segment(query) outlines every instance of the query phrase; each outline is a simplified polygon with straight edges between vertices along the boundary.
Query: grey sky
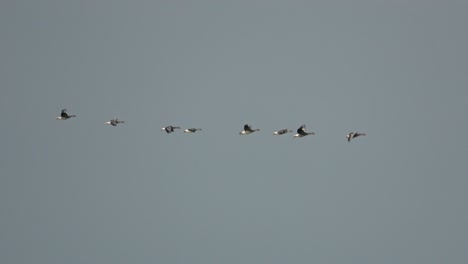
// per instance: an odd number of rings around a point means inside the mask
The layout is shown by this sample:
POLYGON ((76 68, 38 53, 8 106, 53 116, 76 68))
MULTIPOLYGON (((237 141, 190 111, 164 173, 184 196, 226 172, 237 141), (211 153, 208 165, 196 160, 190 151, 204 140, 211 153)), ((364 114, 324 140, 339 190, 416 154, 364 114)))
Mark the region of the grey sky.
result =
POLYGON ((0 117, 2 124, 0 163, 0 256, 2 263, 69 263, 264 264, 279 263, 409 263, 413 264, 464 263, 468 260, 467 159, 468 39, 468 1, 204 1, 140 1, 104 0, 90 1, 14 0, 0 3, 0 117), (317 135, 295 140, 292 135, 272 136, 271 132, 285 127, 295 130, 303 124, 317 135), (176 133, 168 135, 158 129, 170 124, 186 127, 203 127, 203 131, 193 134, 176 133), (246 136, 237 135, 245 122, 262 131, 246 136), (65 107, 78 117, 65 121, 54 120, 65 107), (347 142, 345 135, 354 129, 369 135, 347 142), (127 121, 115 128, 103 124, 113 117, 127 121))

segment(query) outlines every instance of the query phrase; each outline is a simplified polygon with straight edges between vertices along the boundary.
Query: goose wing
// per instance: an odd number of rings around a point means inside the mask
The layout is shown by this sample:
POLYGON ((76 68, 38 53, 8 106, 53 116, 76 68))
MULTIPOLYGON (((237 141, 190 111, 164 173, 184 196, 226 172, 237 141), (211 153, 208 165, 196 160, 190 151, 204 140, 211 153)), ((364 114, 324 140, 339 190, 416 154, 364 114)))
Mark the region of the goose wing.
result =
POLYGON ((288 129, 282 129, 278 131, 278 134, 284 134, 288 132, 288 129))
POLYGON ((301 135, 307 135, 307 133, 305 131, 305 125, 302 125, 301 127, 297 129, 297 133, 301 135))
POLYGON ((69 116, 67 112, 67 109, 63 109, 61 112, 61 117, 64 118, 68 118, 69 116))

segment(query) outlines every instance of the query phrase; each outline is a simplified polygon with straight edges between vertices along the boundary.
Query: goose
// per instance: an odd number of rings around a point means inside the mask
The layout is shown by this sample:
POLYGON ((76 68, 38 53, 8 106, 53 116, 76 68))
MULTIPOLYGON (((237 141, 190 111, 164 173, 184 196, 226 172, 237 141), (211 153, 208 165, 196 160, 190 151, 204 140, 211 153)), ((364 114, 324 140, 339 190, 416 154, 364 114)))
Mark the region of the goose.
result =
POLYGON ((288 129, 283 129, 273 132, 273 135, 282 135, 290 132, 294 132, 292 130, 288 129))
POLYGON ((66 109, 64 109, 61 111, 61 115, 55 119, 60 120, 66 120, 73 117, 76 117, 76 115, 70 115, 68 114, 66 109))
POLYGON ((244 125, 244 130, 238 133, 241 135, 251 134, 252 133, 256 131, 260 131, 260 129, 253 129, 247 124, 244 125))
POLYGON ((313 132, 307 132, 305 131, 306 127, 307 126, 303 125, 301 127, 297 129, 297 134, 296 134, 293 136, 294 138, 307 136, 308 135, 315 135, 315 133, 313 132))
POLYGON ((160 129, 163 131, 167 131, 165 132, 170 133, 174 132, 174 129, 180 129, 180 127, 172 126, 167 126, 160 129))
POLYGON ((359 133, 356 131, 352 131, 354 132, 351 132, 346 136, 349 143, 353 137, 354 138, 355 138, 359 136, 366 136, 366 134, 364 133, 359 133))
POLYGON ((195 133, 196 131, 200 131, 203 129, 199 128, 188 128, 190 129, 186 129, 185 128, 184 133, 195 133))
POLYGON ((105 123, 105 124, 109 125, 116 126, 120 123, 125 123, 125 121, 123 121, 116 119, 111 119, 111 120, 105 123))

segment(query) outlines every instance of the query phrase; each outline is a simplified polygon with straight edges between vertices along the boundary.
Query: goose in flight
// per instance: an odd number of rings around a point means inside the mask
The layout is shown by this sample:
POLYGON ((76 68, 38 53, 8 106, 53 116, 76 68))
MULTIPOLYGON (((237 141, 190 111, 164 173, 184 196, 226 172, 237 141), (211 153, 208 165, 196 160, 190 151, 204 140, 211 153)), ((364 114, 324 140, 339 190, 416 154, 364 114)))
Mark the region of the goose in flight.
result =
POLYGON ((288 129, 283 129, 273 132, 273 135, 282 135, 290 132, 294 132, 292 130, 288 129))
POLYGON ((64 109, 61 111, 61 115, 55 119, 60 120, 66 120, 73 117, 76 117, 76 115, 70 115, 68 114, 66 109, 64 109))
POLYGON ((160 129, 163 131, 167 131, 165 132, 170 133, 174 132, 174 129, 180 129, 180 127, 172 126, 167 126, 160 129))
POLYGON ((105 124, 109 125, 116 126, 120 123, 124 123, 126 122, 116 119, 111 119, 111 120, 105 123, 105 124))
POLYGON ((247 135, 252 133, 256 131, 260 131, 260 129, 256 128, 257 129, 253 129, 247 124, 244 125, 244 130, 243 130, 240 132, 238 133, 241 135, 247 135))
POLYGON ((306 127, 307 126, 303 125, 301 127, 297 129, 297 134, 294 135, 294 138, 299 137, 303 137, 309 135, 315 135, 315 133, 313 132, 307 132, 305 131, 306 127))
POLYGON ((199 128, 188 128, 190 129, 186 129, 185 128, 184 133, 195 133, 196 131, 200 131, 203 129, 199 128))
POLYGON ((352 131, 354 132, 351 132, 346 136, 349 143, 353 137, 354 138, 355 138, 359 136, 366 136, 366 134, 364 133, 359 133, 356 131, 352 131))
POLYGON ((241 135, 251 134, 252 133, 256 131, 260 131, 260 129, 253 129, 247 124, 244 125, 244 130, 238 133, 241 135))

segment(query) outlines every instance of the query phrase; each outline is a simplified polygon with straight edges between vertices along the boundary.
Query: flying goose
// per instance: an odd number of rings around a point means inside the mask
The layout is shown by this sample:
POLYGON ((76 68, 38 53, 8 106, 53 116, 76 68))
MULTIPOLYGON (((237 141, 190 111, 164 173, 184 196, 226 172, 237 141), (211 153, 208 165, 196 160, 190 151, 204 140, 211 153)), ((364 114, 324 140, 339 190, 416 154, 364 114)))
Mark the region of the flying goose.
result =
POLYGON ((238 133, 241 135, 251 134, 252 133, 256 131, 260 131, 260 129, 253 129, 247 124, 244 125, 244 130, 238 133))
POLYGON ((353 137, 354 138, 355 138, 359 136, 366 136, 366 134, 364 133, 359 133, 356 131, 352 131, 354 132, 351 132, 346 136, 349 143, 353 137))
POLYGON ((273 135, 282 135, 290 132, 294 132, 292 130, 288 129, 283 129, 273 132, 273 135))
POLYGON ((61 115, 55 119, 60 120, 66 120, 73 117, 76 117, 76 115, 70 115, 68 114, 66 109, 64 109, 61 111, 61 115))
POLYGON ((120 123, 125 123, 125 121, 123 121, 116 119, 111 119, 111 120, 105 123, 105 124, 109 125, 116 126, 120 123))
POLYGON ((316 133, 312 132, 306 132, 305 130, 306 126, 304 125, 303 125, 301 127, 297 129, 297 134, 294 135, 294 138, 299 137, 303 137, 309 135, 313 135, 316 133))
POLYGON ((180 127, 172 126, 168 126, 161 128, 162 131, 166 131, 168 133, 174 132, 174 129, 180 129, 180 127))
POLYGON ((199 128, 188 128, 190 129, 186 129, 185 128, 184 133, 195 133, 196 131, 200 131, 203 129, 199 128))

